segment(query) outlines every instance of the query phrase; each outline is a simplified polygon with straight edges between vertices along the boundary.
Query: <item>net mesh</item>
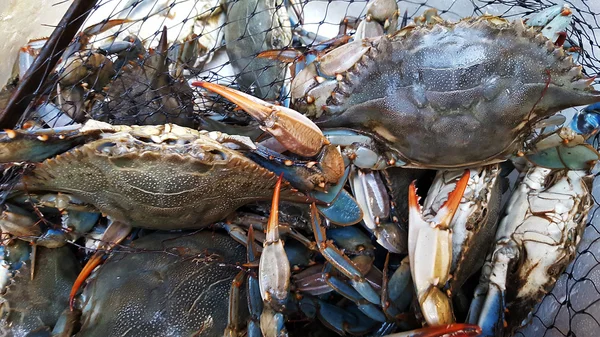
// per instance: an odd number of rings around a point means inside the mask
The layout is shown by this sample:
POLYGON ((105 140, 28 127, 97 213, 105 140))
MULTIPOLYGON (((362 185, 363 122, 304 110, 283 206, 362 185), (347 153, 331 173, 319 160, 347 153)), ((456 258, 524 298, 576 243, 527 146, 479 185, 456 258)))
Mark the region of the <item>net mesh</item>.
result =
MULTIPOLYGON (((236 113, 229 104, 217 97, 193 91, 189 85, 190 81, 201 80, 234 86, 261 97, 284 100, 286 93, 280 88, 285 79, 269 70, 281 73, 281 64, 256 59, 258 51, 248 47, 254 43, 264 50, 266 44, 272 49, 292 46, 306 50, 325 40, 338 36, 343 18, 364 17, 366 2, 350 0, 320 1, 269 1, 275 8, 264 7, 261 2, 245 0, 235 3, 241 13, 237 19, 228 23, 221 2, 217 0, 106 0, 98 2, 88 16, 81 32, 66 49, 60 50, 62 61, 32 96, 33 103, 20 122, 33 120, 51 127, 81 122, 90 117, 120 124, 156 124, 168 121, 195 127, 211 119, 234 123, 251 123, 245 115, 236 113), (237 32, 238 36, 230 41, 231 50, 227 50, 223 42, 226 29, 237 32), (280 21, 276 11, 290 7, 291 21, 280 21), (287 25, 296 33, 293 38, 278 33, 278 25, 287 25), (166 27, 166 48, 160 45, 163 27, 166 27)), ((520 336, 592 336, 600 333, 600 213, 596 207, 592 212, 577 258, 560 278, 551 294, 547 296, 533 313, 531 324, 516 333, 520 336)), ((510 18, 519 18, 556 4, 552 1, 506 0, 477 1, 473 0, 399 1, 399 9, 412 18, 429 8, 436 8, 442 17, 449 20, 488 13, 510 18)), ((595 0, 566 1, 574 11, 574 19, 568 33, 568 43, 579 50, 573 55, 576 62, 582 65, 586 74, 592 77, 600 72, 598 36, 600 27, 596 13, 600 13, 600 3, 595 0)), ((36 55, 36 45, 31 43, 27 55, 36 55)), ((594 183, 594 196, 599 196, 600 188, 594 183)), ((24 67, 27 63, 26 58, 20 65, 24 67)))

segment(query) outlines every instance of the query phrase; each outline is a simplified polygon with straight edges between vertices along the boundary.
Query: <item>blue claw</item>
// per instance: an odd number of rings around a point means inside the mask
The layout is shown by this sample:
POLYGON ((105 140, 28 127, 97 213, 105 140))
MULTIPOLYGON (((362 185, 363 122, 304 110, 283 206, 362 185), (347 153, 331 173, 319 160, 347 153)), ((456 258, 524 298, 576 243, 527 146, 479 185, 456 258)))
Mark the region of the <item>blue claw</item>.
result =
POLYGON ((364 277, 355 264, 330 242, 327 242, 325 228, 321 227, 316 205, 313 203, 311 207, 311 221, 315 237, 319 250, 326 260, 334 266, 345 276, 349 278, 352 285, 363 298, 374 304, 379 304, 380 301, 379 296, 364 277))
POLYGON ((330 206, 317 206, 319 212, 331 222, 340 226, 350 226, 360 222, 363 218, 363 213, 360 207, 354 198, 346 190, 342 190, 330 206))
POLYGON ((331 275, 332 269, 333 269, 331 264, 327 263, 323 270, 324 277, 327 283, 338 293, 355 303, 360 311, 373 320, 380 322, 385 322, 386 318, 382 311, 375 305, 367 301, 353 288, 344 281, 336 277, 331 275))

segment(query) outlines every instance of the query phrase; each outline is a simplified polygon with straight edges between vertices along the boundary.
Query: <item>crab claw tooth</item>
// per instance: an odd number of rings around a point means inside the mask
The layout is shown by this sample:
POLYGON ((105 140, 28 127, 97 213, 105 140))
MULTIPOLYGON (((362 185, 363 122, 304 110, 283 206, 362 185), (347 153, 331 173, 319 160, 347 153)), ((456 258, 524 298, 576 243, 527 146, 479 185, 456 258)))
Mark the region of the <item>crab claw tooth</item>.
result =
POLYGON ((470 176, 470 172, 467 168, 457 183, 455 188, 448 196, 447 200, 438 212, 436 216, 433 220, 437 223, 437 225, 443 228, 448 228, 453 217, 457 210, 463 195, 466 189, 470 176))
POLYGON ((461 337, 478 336, 482 332, 480 327, 476 325, 470 324, 458 323, 454 323, 456 324, 443 325, 423 328, 415 330, 397 333, 388 335, 388 337, 439 337, 444 336, 457 337, 461 337))
POLYGON ((71 311, 73 311, 74 297, 83 283, 96 267, 101 263, 106 251, 110 250, 124 239, 129 234, 131 230, 130 226, 117 221, 114 221, 106 230, 102 238, 103 243, 98 250, 88 261, 78 276, 71 290, 69 298, 69 304, 71 311))
POLYGON ((301 156, 312 157, 318 154, 323 145, 330 144, 318 127, 313 122, 303 115, 296 111, 282 106, 274 105, 239 91, 216 84, 207 82, 193 82, 192 85, 203 88, 221 95, 238 105, 254 118, 258 120, 261 124, 263 129, 271 134, 287 149, 292 152, 301 156))

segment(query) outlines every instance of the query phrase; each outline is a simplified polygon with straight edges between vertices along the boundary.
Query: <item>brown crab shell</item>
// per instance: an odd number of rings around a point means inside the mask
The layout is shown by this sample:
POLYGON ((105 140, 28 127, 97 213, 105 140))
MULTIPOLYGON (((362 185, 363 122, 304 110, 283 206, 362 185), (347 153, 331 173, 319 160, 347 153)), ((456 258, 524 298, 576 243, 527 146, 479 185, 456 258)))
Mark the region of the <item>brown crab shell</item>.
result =
MULTIPOLYGON (((138 227, 164 230, 194 228, 200 228, 223 218, 245 204, 271 199, 277 178, 275 174, 261 167, 240 153, 225 146, 205 135, 196 132, 194 137, 157 143, 150 138, 156 139, 157 135, 150 135, 145 139, 139 135, 133 136, 134 131, 104 135, 101 139, 91 141, 37 164, 30 174, 23 177, 24 186, 31 191, 44 191, 68 193, 94 206, 100 211, 116 220, 138 227)), ((307 202, 307 198, 285 183, 282 189, 282 196, 289 200, 307 202)))

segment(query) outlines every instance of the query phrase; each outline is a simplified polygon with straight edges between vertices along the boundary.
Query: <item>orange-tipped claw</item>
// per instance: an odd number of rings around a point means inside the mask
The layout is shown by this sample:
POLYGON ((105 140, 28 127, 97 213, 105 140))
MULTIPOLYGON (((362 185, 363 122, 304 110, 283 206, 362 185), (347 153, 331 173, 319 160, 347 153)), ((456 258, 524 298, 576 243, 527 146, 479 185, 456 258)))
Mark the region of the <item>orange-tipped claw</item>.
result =
POLYGON ((258 275, 260 292, 263 300, 269 302, 271 306, 277 310, 282 310, 286 302, 289 293, 291 274, 291 269, 289 261, 284 248, 283 241, 279 238, 278 219, 278 209, 279 195, 282 179, 283 179, 281 174, 275 186, 271 210, 267 227, 266 236, 263 246, 263 251, 260 258, 258 275))
MULTIPOLYGON (((427 222, 435 222, 438 227, 444 228, 448 227, 458 208, 463 195, 466 189, 470 176, 470 172, 467 168, 457 183, 453 191, 449 193, 448 198, 437 213, 435 217, 427 222)), ((415 181, 413 181, 409 187, 408 199, 409 213, 409 217, 413 223, 418 220, 422 220, 422 213, 416 189, 415 181)))
POLYGON ((74 298, 82 284, 96 267, 101 263, 106 251, 112 249, 124 239, 128 235, 131 230, 130 226, 117 221, 114 221, 106 230, 102 238, 103 244, 101 244, 98 251, 91 257, 78 276, 71 290, 69 298, 69 305, 72 312, 73 310, 74 298))
POLYGON ((192 86, 201 87, 205 89, 216 93, 226 98, 240 107, 254 118, 260 121, 264 121, 271 115, 272 109, 268 107, 270 104, 252 96, 244 93, 218 84, 202 81, 192 82, 192 86))
POLYGON ((444 336, 449 337, 465 337, 478 336, 482 332, 480 327, 476 325, 470 324, 458 323, 453 324, 430 327, 409 331, 389 335, 388 337, 440 337, 444 336))
POLYGON ((436 222, 443 228, 447 228, 455 214, 466 189, 470 176, 470 172, 467 168, 463 174, 459 181, 457 182, 454 190, 449 194, 447 199, 436 216, 436 222))
POLYGON ((272 200, 272 204, 268 222, 267 226, 266 241, 269 242, 276 241, 280 239, 279 234, 278 227, 278 220, 279 216, 278 211, 278 207, 280 195, 280 191, 281 185, 283 178, 283 174, 280 174, 279 178, 275 186, 272 200))
POLYGON ((408 196, 409 200, 408 201, 409 209, 418 211, 420 214, 421 210, 421 207, 419 203, 419 199, 420 199, 417 193, 416 185, 416 181, 413 181, 410 185, 409 187, 409 191, 408 196))
POLYGON ((79 289, 83 283, 95 268, 101 263, 105 253, 101 251, 97 251, 89 260, 80 273, 77 278, 72 287, 69 297, 69 302, 70 310, 73 311, 74 299, 79 289))
POLYGON ((269 103, 252 96, 239 91, 216 84, 207 82, 193 82, 192 85, 203 88, 221 95, 239 106, 256 120, 260 122, 262 129, 268 132, 276 138, 287 150, 304 157, 312 157, 318 154, 323 146, 329 142, 318 127, 310 120, 305 116, 294 110, 269 103))

